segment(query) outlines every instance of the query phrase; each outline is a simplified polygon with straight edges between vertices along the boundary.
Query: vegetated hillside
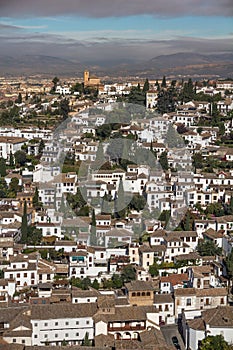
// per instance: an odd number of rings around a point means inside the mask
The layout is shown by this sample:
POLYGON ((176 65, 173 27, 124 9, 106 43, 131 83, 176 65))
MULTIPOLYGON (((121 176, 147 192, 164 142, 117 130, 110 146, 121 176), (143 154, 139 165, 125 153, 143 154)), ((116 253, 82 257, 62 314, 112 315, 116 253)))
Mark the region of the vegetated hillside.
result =
POLYGON ((103 57, 103 62, 80 62, 56 57, 40 55, 26 55, 17 57, 0 55, 0 75, 29 75, 34 74, 57 75, 61 76, 66 75, 74 76, 82 74, 83 70, 87 68, 92 72, 100 76, 108 75, 114 77, 138 76, 141 77, 157 78, 165 75, 175 77, 183 76, 216 77, 233 77, 233 53, 223 54, 216 54, 204 55, 196 53, 178 53, 169 55, 161 55, 140 63, 136 62, 108 62, 107 65, 103 57))
POLYGON ((57 57, 40 55, 27 55, 16 57, 10 56, 0 55, 0 75, 14 75, 47 74, 76 74, 82 72, 84 68, 84 66, 78 62, 75 62, 57 57))

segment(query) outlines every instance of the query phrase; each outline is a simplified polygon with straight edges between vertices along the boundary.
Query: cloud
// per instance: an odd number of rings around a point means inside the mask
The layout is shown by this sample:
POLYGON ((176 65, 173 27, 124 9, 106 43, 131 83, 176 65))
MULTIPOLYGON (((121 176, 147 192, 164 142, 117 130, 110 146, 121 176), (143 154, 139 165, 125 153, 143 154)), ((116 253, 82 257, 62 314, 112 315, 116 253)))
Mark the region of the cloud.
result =
POLYGON ((33 55, 38 55, 55 56, 61 58, 69 59, 73 61, 80 61, 84 63, 100 64, 106 62, 110 65, 116 62, 138 62, 148 60, 154 57, 161 55, 171 54, 179 52, 193 52, 201 54, 231 52, 232 42, 232 38, 225 38, 205 39, 201 38, 177 36, 171 40, 166 39, 155 39, 139 37, 138 39, 117 37, 111 38, 103 36, 85 40, 82 36, 78 36, 72 38, 55 34, 14 32, 10 35, 0 35, 0 52, 10 56, 18 56, 26 54, 33 55))
POLYGON ((97 0, 42 0, 38 1, 28 0, 1 0, 1 17, 43 16, 46 17, 60 15, 74 15, 99 18, 108 17, 121 17, 125 16, 146 14, 165 17, 178 17, 186 15, 217 16, 233 16, 233 5, 232 0, 154 0, 97 0))

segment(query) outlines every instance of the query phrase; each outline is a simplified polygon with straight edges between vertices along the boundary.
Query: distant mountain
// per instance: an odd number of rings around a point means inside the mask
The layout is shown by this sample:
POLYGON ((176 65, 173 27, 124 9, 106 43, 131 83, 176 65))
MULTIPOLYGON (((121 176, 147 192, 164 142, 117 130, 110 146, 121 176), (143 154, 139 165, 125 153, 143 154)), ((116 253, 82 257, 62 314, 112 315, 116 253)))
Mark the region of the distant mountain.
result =
POLYGON ((195 53, 185 53, 184 52, 168 55, 161 55, 140 63, 127 60, 123 62, 110 62, 106 63, 103 58, 103 62, 81 62, 57 57, 41 55, 27 55, 15 57, 11 56, 6 56, 0 53, 0 75, 23 75, 42 74, 51 76, 55 74, 61 76, 74 76, 81 75, 84 69, 88 68, 92 72, 100 76, 118 77, 137 76, 142 78, 147 77, 153 79, 159 78, 164 75, 176 78, 181 76, 204 77, 212 78, 219 77, 233 77, 233 53, 221 54, 212 54, 206 55, 195 53))
POLYGON ((65 59, 57 57, 41 55, 25 55, 17 57, 7 56, 0 54, 0 75, 19 75, 42 74, 60 74, 58 75, 72 74, 76 75, 84 70, 84 66, 79 62, 75 62, 65 59))
POLYGON ((193 53, 175 53, 177 54, 166 55, 162 55, 155 57, 148 61, 139 64, 119 66, 114 68, 114 70, 125 75, 129 74, 137 76, 154 78, 161 77, 164 75, 173 77, 184 76, 189 76, 224 77, 233 77, 233 53, 225 54, 204 55, 193 53))

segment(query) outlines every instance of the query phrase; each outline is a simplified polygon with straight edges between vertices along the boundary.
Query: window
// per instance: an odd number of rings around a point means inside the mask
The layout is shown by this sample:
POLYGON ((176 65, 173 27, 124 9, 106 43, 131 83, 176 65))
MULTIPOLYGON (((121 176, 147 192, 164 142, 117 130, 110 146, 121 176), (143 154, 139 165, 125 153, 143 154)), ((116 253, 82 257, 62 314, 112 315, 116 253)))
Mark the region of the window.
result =
POLYGON ((59 337, 58 336, 58 334, 55 334, 55 338, 59 337))
POLYGON ((91 322, 87 321, 86 320, 86 324, 89 324, 91 322))
POLYGON ((44 334, 44 338, 48 338, 48 334, 44 334))
POLYGON ((38 338, 38 335, 34 335, 34 338, 38 338))
POLYGON ((44 323, 45 328, 47 325, 48 327, 48 323, 44 323))
POLYGON ((13 342, 14 343, 16 343, 16 339, 14 337, 13 342))
POLYGON ((79 321, 76 321, 76 325, 79 325, 79 321))
POLYGON ((66 320, 65 325, 69 325, 69 321, 68 323, 66 320))
POLYGON ((35 323, 34 326, 37 327, 38 325, 38 323, 35 323))
POLYGON ((58 326, 58 322, 55 322, 55 326, 58 326))
POLYGON ((220 304, 224 304, 224 298, 221 298, 220 304))
POLYGON ((67 334, 66 332, 65 337, 68 338, 69 336, 68 332, 67 334))
POLYGON ((79 333, 76 333, 76 336, 79 336, 79 333))
POLYGON ((191 298, 187 298, 186 302, 186 306, 191 306, 191 298))

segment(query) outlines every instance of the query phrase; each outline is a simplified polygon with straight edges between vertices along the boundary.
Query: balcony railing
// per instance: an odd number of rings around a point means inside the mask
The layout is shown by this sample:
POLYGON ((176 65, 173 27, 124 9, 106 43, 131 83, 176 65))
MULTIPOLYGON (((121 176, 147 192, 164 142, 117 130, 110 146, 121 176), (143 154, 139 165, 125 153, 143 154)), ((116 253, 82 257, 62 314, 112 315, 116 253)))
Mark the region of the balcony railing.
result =
POLYGON ((137 326, 132 326, 127 325, 123 326, 119 326, 117 327, 115 326, 111 327, 113 326, 108 326, 108 331, 135 331, 144 330, 146 329, 145 325, 141 326, 143 325, 137 326))

